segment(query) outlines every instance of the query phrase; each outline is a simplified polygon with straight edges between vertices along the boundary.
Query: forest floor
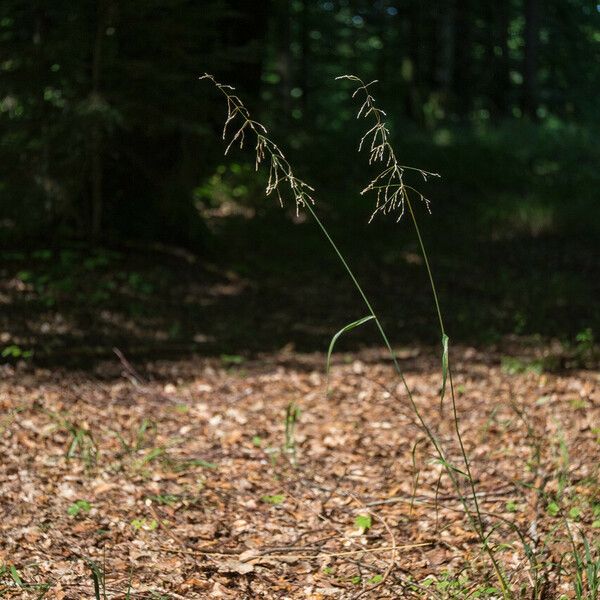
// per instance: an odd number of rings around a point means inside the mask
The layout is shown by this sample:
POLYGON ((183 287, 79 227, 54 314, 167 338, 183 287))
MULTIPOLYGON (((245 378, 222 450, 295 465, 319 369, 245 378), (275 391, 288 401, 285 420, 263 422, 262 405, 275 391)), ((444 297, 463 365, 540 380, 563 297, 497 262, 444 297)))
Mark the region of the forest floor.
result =
MULTIPOLYGON (((327 392, 323 354, 283 351, 250 359, 235 356, 130 363, 124 355, 99 363, 92 372, 51 370, 21 363, 0 366, 0 598, 153 598, 499 598, 498 584, 456 493, 410 409, 406 396, 383 352, 371 349, 336 356, 327 392)), ((600 376, 595 370, 544 371, 533 356, 506 361, 504 352, 461 346, 452 350, 457 409, 485 526, 516 597, 547 598, 574 597, 576 576, 569 533, 580 550, 585 536, 597 558, 600 521, 600 376)), ((399 351, 402 366, 418 407, 446 450, 449 460, 462 471, 448 394, 440 410, 440 358, 429 347, 406 346, 399 351)))
MULTIPOLYGON (((365 314, 361 301, 309 228, 277 221, 270 227, 252 220, 228 237, 224 255, 212 262, 177 248, 48 248, 0 252, 0 516, 0 598, 112 599, 277 598, 499 598, 498 583, 458 495, 410 408, 408 398, 370 323, 339 340, 328 386, 324 352, 335 330, 365 314)), ((543 600, 574 597, 581 572, 582 599, 595 600, 587 588, 599 571, 600 493, 600 381, 594 333, 598 331, 598 266, 590 240, 539 238, 484 244, 447 253, 436 250, 441 295, 453 340, 451 351, 458 414, 486 533, 516 597, 543 600)), ((465 494, 467 482, 453 424, 449 390, 440 410, 441 365, 430 294, 415 247, 393 236, 366 254, 356 232, 345 225, 346 243, 368 295, 373 296, 424 420, 439 439, 465 494)))

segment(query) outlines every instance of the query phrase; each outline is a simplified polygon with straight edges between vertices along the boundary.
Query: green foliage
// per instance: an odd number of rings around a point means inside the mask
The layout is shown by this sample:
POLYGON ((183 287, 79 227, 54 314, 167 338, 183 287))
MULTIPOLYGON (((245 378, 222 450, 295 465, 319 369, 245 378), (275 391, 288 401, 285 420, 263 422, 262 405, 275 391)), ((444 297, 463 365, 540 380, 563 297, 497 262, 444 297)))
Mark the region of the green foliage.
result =
POLYGON ((33 350, 24 350, 18 345, 13 344, 4 348, 0 354, 4 358, 27 359, 33 356, 33 350))
POLYGON ((370 529, 372 525, 372 518, 370 514, 360 514, 355 517, 354 522, 355 527, 362 533, 364 533, 370 529))
POLYGON ((134 463, 134 469, 139 470, 143 469, 147 465, 152 462, 164 456, 166 452, 165 448, 161 447, 152 448, 134 463))
POLYGON ((310 147, 303 159, 324 177, 339 181, 344 159, 323 174, 324 157, 331 156, 332 145, 322 136, 307 133, 307 122, 323 133, 331 129, 352 135, 351 111, 332 84, 333 76, 356 69, 370 79, 385 74, 379 95, 403 130, 403 143, 410 145, 421 131, 422 150, 453 177, 451 200, 481 212, 496 236, 516 231, 538 234, 563 226, 563 221, 593 227, 594 219, 582 219, 595 205, 598 117, 591 90, 599 83, 598 39, 600 13, 592 2, 549 0, 534 25, 534 45, 528 37, 526 3, 521 2, 453 4, 288 1, 269 11, 265 0, 248 4, 229 0, 129 2, 122 6, 100 1, 74 5, 63 0, 41 7, 22 0, 5 0, 0 9, 0 50, 3 57, 0 84, 0 211, 0 241, 34 233, 45 238, 85 237, 96 228, 120 237, 163 238, 194 244, 207 235, 199 217, 251 215, 256 207, 261 178, 253 176, 253 166, 235 159, 219 165, 207 158, 210 126, 217 121, 217 108, 193 86, 200 70, 213 70, 239 83, 253 106, 268 104, 274 126, 287 135, 294 150, 310 147), (524 60, 530 50, 535 60, 524 60))
POLYGON ((294 403, 292 402, 288 404, 286 411, 285 424, 285 438, 284 451, 290 458, 292 466, 296 466, 296 459, 297 461, 296 451, 295 428, 300 415, 300 408, 294 403))
POLYGON ((83 559, 90 571, 94 590, 94 600, 107 600, 106 585, 106 574, 104 569, 93 560, 83 556, 83 559))
POLYGON ((198 65, 213 65, 226 59, 237 61, 236 49, 223 49, 219 39, 239 27, 239 48, 245 48, 246 60, 251 60, 253 34, 243 34, 243 22, 252 30, 259 6, 252 13, 228 14, 220 0, 184 4, 178 0, 134 1, 118 6, 100 1, 75 5, 61 0, 40 8, 22 0, 7 0, 0 9, 0 49, 3 57, 0 96, 0 119, 4 124, 0 138, 0 188, 4 199, 8 191, 19 203, 2 201, 2 214, 10 218, 9 231, 0 229, 0 237, 21 232, 41 234, 49 225, 59 234, 95 234, 103 228, 128 234, 166 233, 175 223, 177 230, 195 238, 203 231, 190 199, 199 167, 184 169, 177 163, 188 162, 200 150, 206 111, 198 107, 198 97, 189 89, 197 75, 198 65))
POLYGON ((260 177, 255 174, 254 164, 233 162, 226 164, 218 165, 214 173, 206 179, 204 183, 196 188, 193 192, 195 206, 201 215, 208 219, 240 216, 248 218, 254 216, 256 210, 260 210, 261 202, 261 194, 264 183, 260 177))
POLYGON ((575 565, 574 589, 576 600, 587 600, 598 597, 600 593, 600 548, 592 546, 586 536, 582 532, 582 542, 583 548, 577 547, 574 542, 572 554, 575 565))
POLYGON ((144 448, 156 434, 157 427, 153 420, 147 418, 143 418, 136 431, 131 434, 130 440, 126 440, 119 432, 114 432, 124 451, 129 454, 132 454, 137 452, 144 448))
POLYGON ((81 458, 88 468, 96 464, 98 453, 98 449, 90 431, 70 423, 66 423, 68 429, 72 437, 71 441, 67 450, 66 455, 67 461, 76 457, 81 458))
POLYGON ((222 354, 220 358, 223 364, 229 366, 241 365, 244 361, 244 357, 237 355, 222 354))
POLYGON ((542 360, 526 360, 515 357, 506 356, 502 358, 502 370, 507 373, 513 375, 525 373, 533 373, 537 375, 541 375, 544 369, 542 360))
POLYGON ((277 494, 273 495, 265 495, 261 497, 261 500, 267 504, 278 505, 282 504, 285 500, 285 495, 283 494, 277 494))
POLYGON ((448 571, 442 571, 440 575, 436 577, 431 576, 427 578, 421 583, 421 587, 428 588, 432 587, 438 592, 442 594, 444 598, 459 600, 460 599, 476 598, 489 599, 499 598, 502 593, 501 590, 493 586, 480 586, 471 581, 465 573, 457 576, 448 571))
POLYGON ((82 515, 88 513, 92 509, 92 505, 89 501, 82 499, 76 501, 69 506, 67 510, 67 515, 74 517, 82 515))
POLYGON ((171 506, 175 506, 181 501, 181 497, 177 495, 169 494, 158 494, 154 495, 147 496, 149 500, 156 502, 161 505, 171 506))
POLYGON ((558 503, 554 501, 552 501, 547 505, 546 510, 548 514, 554 517, 558 516, 560 512, 560 507, 558 503))
POLYGON ((159 525, 158 521, 154 519, 136 518, 131 521, 131 525, 135 531, 141 531, 139 530, 147 531, 153 531, 157 529, 159 525))
POLYGON ((585 367, 593 363, 597 353, 597 349, 595 337, 592 328, 588 327, 577 333, 575 338, 574 359, 575 366, 585 367))
POLYGON ((99 451, 91 431, 71 420, 68 415, 57 414, 48 411, 47 414, 56 425, 58 429, 67 432, 69 436, 69 441, 65 453, 66 460, 81 459, 87 468, 95 467, 98 457, 99 451))
POLYGON ((24 583, 22 579, 21 575, 15 566, 11 564, 0 563, 0 581, 4 576, 9 576, 15 585, 19 588, 25 587, 24 583))

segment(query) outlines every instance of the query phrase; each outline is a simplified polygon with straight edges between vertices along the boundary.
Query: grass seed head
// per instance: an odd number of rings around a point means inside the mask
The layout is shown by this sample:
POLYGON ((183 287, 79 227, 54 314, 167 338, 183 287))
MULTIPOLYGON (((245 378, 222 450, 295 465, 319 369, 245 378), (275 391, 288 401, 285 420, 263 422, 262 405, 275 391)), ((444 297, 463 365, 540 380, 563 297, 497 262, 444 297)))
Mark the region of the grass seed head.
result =
POLYGON ((268 137, 266 127, 259 122, 251 118, 250 113, 241 100, 235 93, 234 87, 218 82, 211 74, 205 74, 198 79, 208 79, 225 96, 227 104, 227 114, 223 128, 222 137, 227 143, 224 154, 227 155, 232 146, 237 143, 243 149, 246 133, 255 136, 255 170, 265 161, 269 162, 269 174, 265 192, 267 196, 276 193, 279 203, 283 208, 283 200, 280 189, 281 185, 287 185, 295 201, 297 214, 303 206, 316 203, 311 193, 315 190, 304 181, 296 177, 290 164, 281 150, 273 140, 268 137))
POLYGON ((351 97, 364 96, 363 101, 357 113, 357 119, 373 117, 375 123, 362 137, 358 149, 360 153, 367 146, 369 150, 369 164, 383 163, 385 167, 360 193, 375 192, 376 200, 374 210, 369 221, 370 223, 377 213, 387 214, 398 212, 397 222, 404 216, 406 203, 410 203, 411 196, 417 198, 425 204, 426 208, 430 213, 430 202, 423 194, 413 187, 404 183, 405 170, 417 171, 426 181, 429 176, 439 177, 438 174, 399 164, 392 146, 389 140, 389 130, 385 121, 386 113, 376 106, 374 97, 368 89, 378 81, 376 79, 366 84, 358 77, 354 75, 343 75, 335 79, 347 79, 357 85, 351 97))

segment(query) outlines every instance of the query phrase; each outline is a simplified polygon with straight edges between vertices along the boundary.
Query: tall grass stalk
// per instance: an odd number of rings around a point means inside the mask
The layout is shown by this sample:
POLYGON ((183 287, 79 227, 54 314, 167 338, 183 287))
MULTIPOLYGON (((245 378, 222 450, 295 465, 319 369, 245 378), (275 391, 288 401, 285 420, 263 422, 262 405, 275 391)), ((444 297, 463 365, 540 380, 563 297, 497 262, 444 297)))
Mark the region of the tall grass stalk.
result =
MULTIPOLYGON (((384 120, 385 112, 375 105, 375 99, 368 89, 376 80, 367 84, 357 76, 346 75, 336 78, 349 80, 357 85, 352 97, 362 93, 364 97, 356 118, 373 118, 374 124, 364 135, 360 141, 359 151, 369 142, 369 164, 382 163, 386 166, 360 193, 376 192, 376 205, 370 220, 379 212, 388 214, 395 210, 399 211, 398 221, 402 218, 407 208, 414 228, 420 250, 428 276, 439 327, 442 349, 443 380, 440 401, 442 408, 446 387, 446 376, 449 383, 452 411, 452 421, 466 472, 466 478, 469 484, 475 515, 470 511, 456 479, 451 464, 447 470, 460 496, 469 517, 492 563, 505 597, 510 597, 509 587, 489 544, 476 491, 470 463, 461 432, 449 354, 449 338, 446 332, 438 294, 429 259, 412 203, 411 194, 424 202, 429 210, 429 202, 422 193, 404 182, 404 177, 406 170, 416 171, 426 181, 429 175, 437 178, 438 174, 399 164, 395 151, 389 140, 389 131, 384 120)), ((442 460, 443 456, 434 438, 430 437, 442 460)), ((412 403, 414 411, 419 414, 416 406, 412 403)))
MULTIPOLYGON (((378 315, 344 256, 314 209, 313 188, 296 176, 290 164, 277 144, 267 136, 267 129, 260 123, 251 118, 250 113, 232 87, 218 82, 211 74, 205 74, 199 79, 208 79, 224 95, 227 105, 227 114, 222 135, 226 141, 230 124, 235 123, 237 128, 232 134, 225 150, 226 155, 236 142, 242 149, 247 132, 255 135, 256 170, 264 160, 269 161, 269 177, 266 189, 267 196, 275 191, 281 205, 283 201, 279 188, 280 184, 287 184, 295 201, 297 212, 301 207, 310 214, 337 256, 368 310, 368 317, 360 321, 373 320, 390 356, 395 370, 407 395, 412 410, 435 451, 440 462, 457 492, 467 516, 473 528, 490 560, 505 599, 513 598, 508 584, 489 543, 478 501, 467 455, 460 431, 451 372, 448 366, 448 338, 445 332, 438 296, 428 258, 409 196, 409 191, 414 192, 428 205, 425 197, 403 181, 404 171, 409 168, 398 164, 393 150, 387 139, 388 130, 381 117, 385 113, 373 105, 373 98, 368 91, 368 86, 355 76, 342 76, 360 84, 357 91, 365 90, 366 99, 357 116, 375 114, 376 123, 361 140, 361 147, 367 138, 372 135, 370 162, 386 161, 386 169, 371 182, 363 192, 374 190, 377 194, 377 203, 372 219, 378 211, 386 214, 399 208, 401 217, 407 206, 416 230, 432 289, 442 337, 443 355, 443 375, 442 402, 447 374, 450 385, 453 410, 453 419, 466 471, 462 471, 450 463, 438 439, 418 408, 392 346, 378 315), (472 510, 460 484, 457 474, 463 474, 469 482, 475 511, 472 510)), ((424 177, 435 174, 418 169, 414 169, 424 177)))

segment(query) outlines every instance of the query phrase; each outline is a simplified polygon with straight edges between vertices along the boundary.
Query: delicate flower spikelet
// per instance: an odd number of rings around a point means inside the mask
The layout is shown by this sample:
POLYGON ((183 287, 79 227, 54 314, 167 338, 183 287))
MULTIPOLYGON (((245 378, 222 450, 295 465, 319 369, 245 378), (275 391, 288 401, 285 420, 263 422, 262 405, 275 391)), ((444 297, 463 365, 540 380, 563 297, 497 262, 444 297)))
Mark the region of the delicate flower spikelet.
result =
POLYGON ((314 204, 314 199, 311 194, 315 190, 306 183, 295 176, 290 164, 278 146, 267 135, 267 129, 259 122, 252 119, 248 110, 238 96, 234 94, 235 88, 218 82, 213 75, 205 74, 198 79, 209 79, 218 90, 222 92, 226 99, 227 105, 227 115, 224 125, 222 137, 225 141, 229 140, 225 150, 225 155, 236 142, 243 149, 246 133, 249 132, 255 136, 255 167, 256 171, 265 159, 270 162, 269 171, 269 176, 266 188, 266 195, 276 192, 279 202, 283 207, 283 201, 279 187, 282 183, 288 185, 296 203, 296 212, 308 203, 314 204), (228 137, 228 132, 230 124, 235 124, 235 132, 228 137))
POLYGON ((388 214, 394 211, 399 211, 398 221, 403 217, 406 203, 410 201, 411 194, 423 201, 429 211, 429 200, 420 192, 404 182, 404 175, 406 170, 417 171, 426 181, 428 176, 438 177, 438 174, 425 171, 417 168, 400 165, 397 160, 393 149, 389 141, 389 131, 384 120, 385 112, 376 106, 374 98, 369 91, 369 87, 377 82, 377 79, 366 84, 359 78, 353 75, 343 75, 335 79, 348 79, 358 85, 352 96, 353 98, 360 94, 364 94, 364 100, 357 114, 357 119, 372 117, 376 122, 362 137, 359 144, 359 152, 367 145, 369 149, 369 165, 378 162, 384 163, 385 167, 368 185, 360 194, 372 191, 376 192, 376 205, 369 221, 370 223, 377 213, 388 214))

